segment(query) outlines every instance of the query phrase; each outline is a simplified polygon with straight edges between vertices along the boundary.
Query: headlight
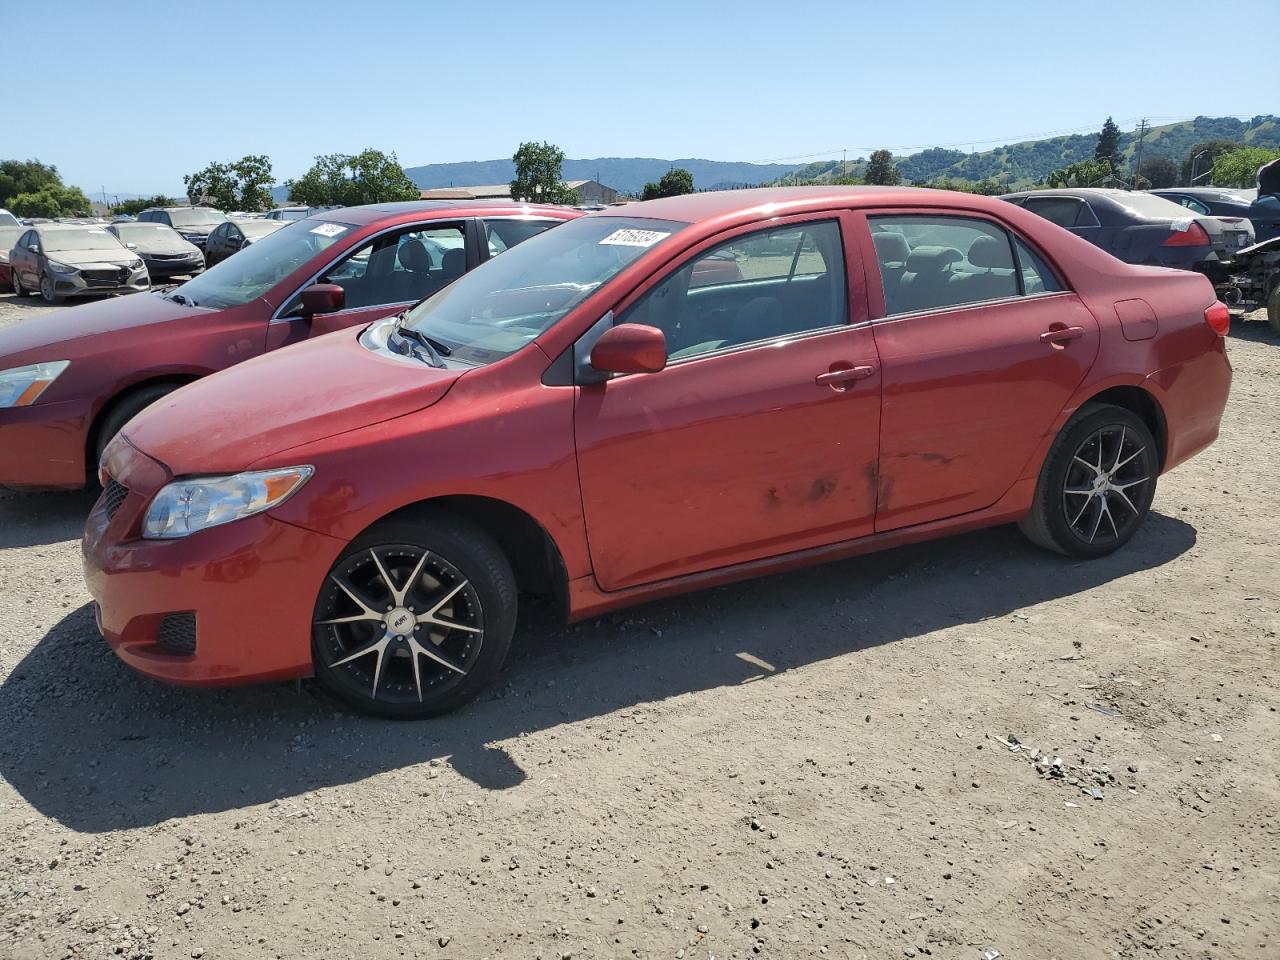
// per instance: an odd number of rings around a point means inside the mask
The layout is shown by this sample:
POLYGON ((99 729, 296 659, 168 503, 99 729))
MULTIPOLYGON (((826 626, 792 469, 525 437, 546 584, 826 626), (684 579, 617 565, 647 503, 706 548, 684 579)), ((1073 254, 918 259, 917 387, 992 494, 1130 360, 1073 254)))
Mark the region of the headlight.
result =
POLYGON ((77 272, 78 268, 76 267, 49 260, 46 265, 52 272, 62 274, 72 274, 77 272))
POLYGON ((0 408, 27 406, 35 402, 43 392, 68 366, 69 360, 62 360, 39 363, 0 371, 0 408))
POLYGON ((136 259, 128 265, 131 270, 137 270, 142 268, 144 264, 142 259, 136 259))
POLYGON ((197 531, 245 518, 269 509, 283 502, 305 483, 315 471, 310 465, 263 471, 249 472, 226 477, 205 477, 173 482, 161 489, 149 506, 143 525, 143 537, 149 539, 171 539, 184 537, 197 531))

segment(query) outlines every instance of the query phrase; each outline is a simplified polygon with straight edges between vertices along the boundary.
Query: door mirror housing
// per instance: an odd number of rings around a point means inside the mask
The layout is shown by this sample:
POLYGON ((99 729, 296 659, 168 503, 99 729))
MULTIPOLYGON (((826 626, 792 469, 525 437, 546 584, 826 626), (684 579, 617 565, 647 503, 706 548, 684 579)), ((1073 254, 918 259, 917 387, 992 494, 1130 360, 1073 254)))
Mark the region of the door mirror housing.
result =
POLYGON ((605 373, 627 374, 632 373, 654 373, 665 369, 667 358, 667 347, 664 333, 655 327, 638 324, 625 323, 613 327, 602 335, 593 346, 590 355, 591 367, 605 373))
POLYGON ((39 254, 41 251, 40 245, 37 243, 31 243, 28 248, 31 253, 39 254))
POLYGON ((340 285, 324 283, 318 283, 307 287, 301 292, 302 316, 306 319, 317 314, 330 313, 342 310, 345 305, 345 291, 340 285))

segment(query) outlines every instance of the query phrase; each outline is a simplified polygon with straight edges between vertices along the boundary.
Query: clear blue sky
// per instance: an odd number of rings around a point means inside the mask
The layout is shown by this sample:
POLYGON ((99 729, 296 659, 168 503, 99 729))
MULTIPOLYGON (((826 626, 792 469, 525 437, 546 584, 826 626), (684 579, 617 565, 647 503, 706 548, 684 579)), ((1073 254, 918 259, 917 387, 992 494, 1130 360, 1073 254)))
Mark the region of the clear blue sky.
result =
POLYGON ((404 165, 508 157, 522 139, 551 140, 573 157, 642 156, 754 161, 862 155, 881 145, 902 152, 935 144, 968 148, 1098 128, 1109 113, 1127 130, 1143 115, 1158 122, 1204 115, 1280 113, 1280 1, 1272 0, 1211 5, 1170 0, 1142 3, 826 2, 822 0, 612 3, 458 2, 215 0, 192 4, 143 0, 125 5, 77 1, 21 4, 3 19, 9 112, 0 125, 0 157, 40 158, 91 194, 181 192, 181 177, 211 161, 265 152, 279 181, 302 174, 316 153, 394 150, 404 165))

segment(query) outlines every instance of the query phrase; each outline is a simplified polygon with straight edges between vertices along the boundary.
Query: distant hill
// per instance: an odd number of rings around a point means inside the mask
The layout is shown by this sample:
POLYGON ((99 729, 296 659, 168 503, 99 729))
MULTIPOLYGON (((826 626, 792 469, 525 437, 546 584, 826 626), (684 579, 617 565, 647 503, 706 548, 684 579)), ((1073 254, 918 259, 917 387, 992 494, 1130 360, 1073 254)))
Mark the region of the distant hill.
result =
MULTIPOLYGON (((1098 138, 1096 134, 1079 134, 1015 143, 972 154, 952 149, 932 148, 895 159, 905 181, 933 181, 943 178, 973 181, 992 179, 1016 188, 1040 182, 1052 171, 1093 156, 1098 138)), ((1205 117, 1148 128, 1143 145, 1144 158, 1162 154, 1180 166, 1194 145, 1214 138, 1244 145, 1280 149, 1280 118, 1269 114, 1247 119, 1205 117)), ((802 166, 786 179, 822 183, 840 176, 861 177, 865 172, 865 158, 843 165, 838 161, 823 161, 802 166)), ((1138 138, 1137 130, 1121 132, 1120 144, 1125 157, 1132 161, 1138 138)))
MULTIPOLYGON (((566 180, 593 179, 624 193, 638 193, 647 182, 656 181, 672 167, 683 167, 692 174, 696 189, 727 188, 746 185, 756 185, 778 179, 798 169, 797 164, 767 164, 689 159, 628 158, 606 157, 591 159, 566 159, 562 166, 562 175, 566 180)), ((441 187, 504 183, 515 179, 515 165, 510 159, 435 164, 406 168, 406 174, 423 189, 441 187)))

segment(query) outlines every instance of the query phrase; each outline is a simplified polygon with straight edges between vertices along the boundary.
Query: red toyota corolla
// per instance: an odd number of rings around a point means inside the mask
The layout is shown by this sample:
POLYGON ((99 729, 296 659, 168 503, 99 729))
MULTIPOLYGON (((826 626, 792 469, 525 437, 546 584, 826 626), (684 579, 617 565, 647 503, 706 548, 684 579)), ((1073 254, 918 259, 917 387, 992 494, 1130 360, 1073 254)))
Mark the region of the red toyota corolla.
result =
POLYGON ((1215 440, 1232 378, 1222 338, 1229 318, 1206 279, 1193 273, 1124 264, 1067 231, 1004 201, 927 189, 795 188, 690 195, 602 211, 549 231, 469 274, 400 317, 314 340, 182 389, 138 416, 106 450, 103 496, 91 513, 84 541, 86 574, 104 636, 123 660, 148 675, 181 684, 212 685, 316 675, 341 698, 369 712, 408 717, 442 712, 471 699, 502 665, 511 643, 522 591, 556 594, 573 620, 667 594, 983 526, 1018 521, 1034 542, 1076 558, 1100 557, 1127 542, 1148 514, 1158 477, 1215 440))
POLYGON ((139 410, 184 384, 247 359, 315 335, 357 325, 406 308, 492 256, 578 213, 567 208, 435 201, 336 209, 283 228, 165 295, 127 297, 80 306, 0 330, 0 486, 76 488, 85 485, 109 439, 139 410))

